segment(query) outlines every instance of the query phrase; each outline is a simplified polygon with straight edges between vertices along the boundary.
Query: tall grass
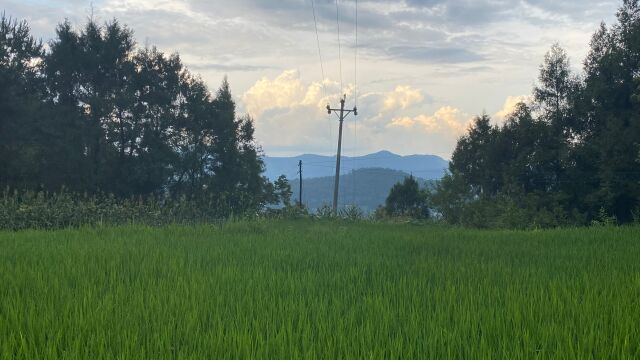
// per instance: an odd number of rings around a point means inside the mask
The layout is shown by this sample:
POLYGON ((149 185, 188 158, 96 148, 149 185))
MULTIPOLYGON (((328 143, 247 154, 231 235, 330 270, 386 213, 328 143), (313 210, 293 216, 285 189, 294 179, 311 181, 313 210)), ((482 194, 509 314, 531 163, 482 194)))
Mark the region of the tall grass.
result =
POLYGON ((228 223, 223 226, 172 227, 102 227, 55 231, 0 232, 0 357, 21 359, 184 358, 434 358, 516 358, 625 359, 640 358, 640 227, 517 232, 511 231, 476 231, 406 225, 283 221, 275 222, 228 223))

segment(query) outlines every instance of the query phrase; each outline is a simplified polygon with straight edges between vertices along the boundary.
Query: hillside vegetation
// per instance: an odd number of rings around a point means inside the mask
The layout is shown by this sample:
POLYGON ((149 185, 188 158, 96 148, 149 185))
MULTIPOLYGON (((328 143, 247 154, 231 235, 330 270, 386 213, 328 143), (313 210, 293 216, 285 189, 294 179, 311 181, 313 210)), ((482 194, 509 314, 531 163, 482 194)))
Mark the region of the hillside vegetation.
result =
MULTIPOLYGON (((384 204, 390 190, 395 184, 403 181, 409 174, 401 171, 378 168, 368 168, 356 170, 341 176, 340 181, 339 204, 345 205, 354 205, 360 208, 364 213, 371 213, 384 204)), ((303 179, 303 203, 309 210, 314 211, 325 204, 332 204, 335 176, 308 179, 303 179)), ((293 199, 297 202, 299 197, 298 192, 299 180, 292 180, 291 185, 293 191, 293 199)), ((422 187, 435 187, 435 181, 418 179, 422 187)))

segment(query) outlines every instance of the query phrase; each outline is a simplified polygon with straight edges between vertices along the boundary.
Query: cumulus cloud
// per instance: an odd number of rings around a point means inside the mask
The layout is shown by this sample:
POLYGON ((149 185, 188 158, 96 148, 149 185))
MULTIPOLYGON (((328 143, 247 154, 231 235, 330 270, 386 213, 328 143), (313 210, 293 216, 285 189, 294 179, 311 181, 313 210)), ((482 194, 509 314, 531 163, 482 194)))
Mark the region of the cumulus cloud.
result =
POLYGON ((503 106, 501 110, 494 115, 494 119, 500 122, 504 122, 514 111, 517 104, 522 103, 528 104, 532 102, 532 96, 528 95, 523 95, 519 96, 509 96, 507 97, 503 106))
MULTIPOLYGON (((276 109, 288 109, 300 107, 309 107, 316 111, 319 109, 322 113, 326 104, 332 101, 337 103, 339 90, 339 83, 327 79, 322 82, 313 82, 309 84, 305 84, 301 79, 299 71, 295 70, 286 70, 279 75, 272 79, 264 77, 256 82, 241 96, 241 103, 249 114, 255 117, 261 117, 266 111, 276 109), (333 96, 325 95, 329 93, 334 94, 333 96)), ((346 95, 350 96, 353 92, 353 85, 348 84, 343 90, 346 95)))
POLYGON ((272 80, 264 77, 256 82, 250 89, 246 91, 242 97, 242 101, 246 109, 252 116, 259 117, 267 110, 277 108, 293 107, 299 105, 304 98, 305 89, 300 79, 298 71, 293 70, 284 72, 276 78, 272 80))
MULTIPOLYGON (((255 117, 261 117, 267 110, 301 107, 308 107, 325 112, 324 108, 327 103, 338 104, 340 88, 339 82, 328 80, 306 84, 301 80, 299 70, 287 70, 273 78, 263 77, 252 85, 240 98, 245 110, 255 117), (335 94, 330 96, 325 94, 335 94)), ((407 85, 398 85, 393 90, 385 92, 370 92, 359 95, 365 114, 378 114, 389 113, 407 109, 425 101, 425 96, 421 90, 407 85)), ((349 100, 352 96, 354 91, 354 84, 347 84, 342 90, 349 100)))
POLYGON ((395 90, 386 94, 384 100, 384 110, 386 111, 398 109, 405 109, 411 106, 424 100, 424 96, 419 89, 412 88, 411 86, 397 86, 395 90))
POLYGON ((409 117, 405 116, 393 118, 388 127, 417 128, 428 133, 441 133, 455 135, 461 135, 466 131, 471 121, 472 117, 458 109, 450 106, 440 107, 433 115, 420 114, 414 117, 409 117))
MULTIPOLYGON (((302 80, 298 70, 287 70, 272 78, 264 77, 254 83, 240 98, 239 104, 242 109, 250 114, 255 119, 257 139, 270 154, 278 154, 289 153, 299 148, 301 152, 325 152, 330 143, 327 138, 331 133, 330 127, 335 125, 333 117, 329 118, 324 106, 330 102, 337 103, 340 86, 338 82, 329 80, 307 83, 302 80), (324 94, 335 94, 330 96, 324 94)), ((349 95, 353 93, 353 87, 348 85, 345 92, 349 95)))

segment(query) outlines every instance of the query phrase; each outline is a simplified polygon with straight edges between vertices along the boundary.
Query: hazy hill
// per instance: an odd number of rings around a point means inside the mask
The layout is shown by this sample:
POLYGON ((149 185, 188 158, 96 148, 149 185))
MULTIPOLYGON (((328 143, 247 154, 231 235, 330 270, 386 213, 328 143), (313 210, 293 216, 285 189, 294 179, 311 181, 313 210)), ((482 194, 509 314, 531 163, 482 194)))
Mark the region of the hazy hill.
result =
MULTIPOLYGON (((433 155, 420 155, 402 156, 386 151, 359 157, 342 157, 342 174, 347 174, 354 170, 369 168, 391 169, 411 174, 424 179, 440 179, 448 166, 448 162, 440 157, 433 155)), ((295 157, 264 157, 266 168, 266 176, 272 180, 283 174, 290 179, 297 178, 298 164, 299 159, 303 161, 303 178, 313 178, 335 176, 335 156, 327 156, 306 154, 295 157)))
MULTIPOLYGON (((404 180, 410 174, 400 171, 388 169, 376 168, 369 168, 356 170, 341 176, 339 203, 341 206, 348 205, 357 205, 366 212, 370 212, 376 209, 379 205, 383 205, 390 190, 393 185, 404 180)), ((331 204, 333 198, 334 180, 333 176, 307 179, 303 179, 303 202, 309 209, 313 211, 324 204, 331 204)), ((297 201, 298 197, 299 181, 294 179, 291 183, 294 194, 293 198, 297 201)), ((422 186, 429 186, 433 184, 432 180, 418 179, 422 186)))

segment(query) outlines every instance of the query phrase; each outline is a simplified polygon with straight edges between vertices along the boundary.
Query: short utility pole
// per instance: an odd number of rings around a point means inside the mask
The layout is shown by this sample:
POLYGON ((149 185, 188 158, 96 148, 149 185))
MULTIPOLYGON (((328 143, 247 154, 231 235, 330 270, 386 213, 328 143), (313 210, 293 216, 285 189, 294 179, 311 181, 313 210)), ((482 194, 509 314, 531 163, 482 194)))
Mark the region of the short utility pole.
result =
POLYGON ((352 112, 356 117, 358 113, 357 107, 355 107, 351 110, 345 110, 346 94, 340 101, 341 105, 340 109, 334 109, 327 105, 327 109, 329 114, 334 113, 339 116, 339 133, 337 154, 336 161, 336 171, 334 188, 333 203, 333 212, 334 216, 337 216, 338 208, 339 180, 340 175, 341 153, 342 142, 343 124, 344 119, 352 112))
POLYGON ((302 160, 300 160, 298 165, 299 169, 298 173, 299 175, 299 206, 302 210, 303 205, 302 198, 302 187, 303 189, 302 180, 303 176, 302 175, 302 160))

